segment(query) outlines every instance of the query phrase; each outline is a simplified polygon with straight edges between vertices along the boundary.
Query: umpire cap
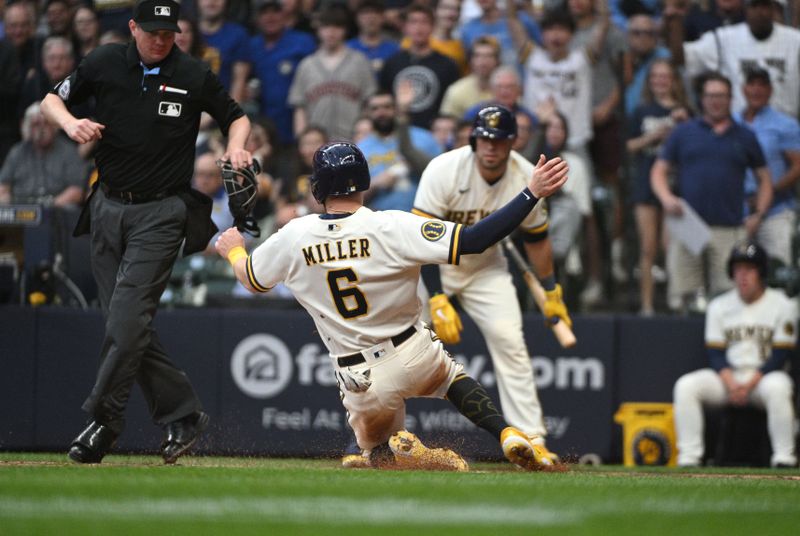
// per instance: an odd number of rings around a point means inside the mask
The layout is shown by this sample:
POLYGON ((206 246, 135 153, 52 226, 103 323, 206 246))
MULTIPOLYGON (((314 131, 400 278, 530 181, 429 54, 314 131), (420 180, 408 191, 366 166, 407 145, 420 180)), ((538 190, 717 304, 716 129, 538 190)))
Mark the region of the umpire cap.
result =
POLYGON ((480 110, 473 124, 473 129, 470 135, 470 144, 474 152, 477 138, 500 139, 514 139, 517 135, 517 123, 514 113, 506 107, 499 105, 490 105, 480 110))
POLYGON ((177 23, 180 13, 180 5, 174 0, 139 0, 134 7, 133 19, 144 31, 149 32, 164 30, 182 33, 177 23))
POLYGON ((755 242, 750 241, 746 241, 735 245, 730 254, 727 265, 729 278, 733 278, 733 271, 735 263, 745 262, 756 266, 758 270, 760 278, 766 281, 768 268, 768 257, 765 249, 755 242))
POLYGON ((323 146, 316 151, 313 158, 313 172, 310 178, 310 186, 312 194, 321 205, 330 196, 347 195, 354 192, 367 190, 370 185, 370 177, 368 165, 365 157, 356 145, 348 142, 332 142, 323 146))

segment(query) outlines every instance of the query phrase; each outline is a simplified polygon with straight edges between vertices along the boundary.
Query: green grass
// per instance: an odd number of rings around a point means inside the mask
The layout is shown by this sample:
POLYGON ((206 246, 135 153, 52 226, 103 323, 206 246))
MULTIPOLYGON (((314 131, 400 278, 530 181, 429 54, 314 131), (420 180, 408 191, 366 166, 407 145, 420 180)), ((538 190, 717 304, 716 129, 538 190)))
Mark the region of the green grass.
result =
POLYGON ((524 473, 507 464, 474 464, 469 474, 407 471, 343 470, 335 460, 187 457, 177 466, 162 466, 159 458, 144 456, 109 456, 98 467, 69 464, 63 454, 0 453, 0 534, 103 535, 243 534, 374 535, 474 535, 695 534, 746 535, 797 534, 800 529, 800 472, 793 470, 711 469, 688 471, 667 468, 575 467, 565 474, 524 473))

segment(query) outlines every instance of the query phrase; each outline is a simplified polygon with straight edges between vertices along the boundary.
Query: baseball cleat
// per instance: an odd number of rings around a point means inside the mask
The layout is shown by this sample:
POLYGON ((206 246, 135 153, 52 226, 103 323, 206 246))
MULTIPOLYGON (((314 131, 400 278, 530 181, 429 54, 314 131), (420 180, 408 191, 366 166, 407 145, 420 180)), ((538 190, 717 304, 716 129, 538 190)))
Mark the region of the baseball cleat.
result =
POLYGON ((362 453, 360 454, 348 454, 343 456, 341 460, 342 467, 348 469, 353 469, 370 468, 371 464, 369 458, 362 453))
POLYGON ((503 452, 506 458, 512 463, 528 471, 537 471, 554 465, 552 460, 546 454, 551 454, 543 445, 534 445, 528 437, 516 428, 512 427, 507 427, 502 431, 500 440, 503 452))
POLYGON ((435 470, 465 472, 469 470, 468 464, 462 457, 452 450, 443 448, 429 449, 413 434, 407 431, 398 431, 389 440, 389 446, 394 455, 397 469, 435 470))
POLYGON ((553 465, 557 465, 561 464, 560 457, 555 453, 548 450, 545 445, 544 438, 540 436, 534 435, 528 435, 529 440, 534 447, 540 447, 543 457, 547 458, 551 461, 553 465))

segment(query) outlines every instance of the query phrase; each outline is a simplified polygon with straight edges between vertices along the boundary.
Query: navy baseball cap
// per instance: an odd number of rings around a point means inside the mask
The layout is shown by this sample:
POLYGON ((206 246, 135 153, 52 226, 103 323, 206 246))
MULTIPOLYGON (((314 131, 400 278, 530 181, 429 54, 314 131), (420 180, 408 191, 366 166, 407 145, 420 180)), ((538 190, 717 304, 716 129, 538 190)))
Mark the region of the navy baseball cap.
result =
POLYGON ((259 13, 264 10, 269 9, 279 11, 283 10, 283 0, 261 0, 257 2, 257 10, 259 13))
POLYGON ((767 84, 767 85, 771 85, 771 78, 769 72, 765 69, 761 67, 756 67, 746 70, 745 77, 746 83, 750 83, 755 80, 759 80, 767 84))
POLYGON ((140 0, 135 4, 133 19, 144 31, 151 32, 162 30, 172 31, 182 33, 177 23, 180 13, 180 5, 174 0, 140 0))

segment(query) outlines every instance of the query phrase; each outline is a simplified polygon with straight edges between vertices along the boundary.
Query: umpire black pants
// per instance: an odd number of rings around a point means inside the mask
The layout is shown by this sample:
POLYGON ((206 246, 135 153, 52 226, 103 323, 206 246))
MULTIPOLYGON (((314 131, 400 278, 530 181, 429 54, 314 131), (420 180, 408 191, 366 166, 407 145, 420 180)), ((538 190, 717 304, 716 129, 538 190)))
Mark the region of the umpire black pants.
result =
POLYGON ((105 333, 101 354, 101 361, 94 388, 82 408, 100 422, 120 434, 124 425, 124 413, 134 382, 140 385, 154 422, 162 425, 179 419, 201 409, 201 404, 185 373, 170 361, 152 325, 160 297, 166 286, 184 236, 186 209, 184 202, 177 196, 140 204, 124 204, 106 197, 99 189, 91 198, 91 263, 105 320, 105 333))

